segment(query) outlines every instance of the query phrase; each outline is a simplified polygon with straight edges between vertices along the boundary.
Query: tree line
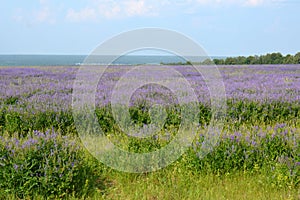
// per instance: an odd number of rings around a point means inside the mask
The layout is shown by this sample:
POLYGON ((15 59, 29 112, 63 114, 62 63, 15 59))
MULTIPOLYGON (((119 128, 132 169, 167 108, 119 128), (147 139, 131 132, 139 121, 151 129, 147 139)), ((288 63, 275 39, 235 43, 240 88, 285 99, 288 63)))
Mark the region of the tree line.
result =
POLYGON ((263 55, 258 56, 258 55, 251 56, 245 57, 247 56, 230 57, 227 57, 223 59, 216 59, 218 58, 212 59, 214 60, 208 59, 204 60, 201 64, 206 64, 227 65, 245 65, 266 64, 300 64, 300 52, 299 52, 294 55, 288 54, 284 56, 280 53, 270 53, 263 55))

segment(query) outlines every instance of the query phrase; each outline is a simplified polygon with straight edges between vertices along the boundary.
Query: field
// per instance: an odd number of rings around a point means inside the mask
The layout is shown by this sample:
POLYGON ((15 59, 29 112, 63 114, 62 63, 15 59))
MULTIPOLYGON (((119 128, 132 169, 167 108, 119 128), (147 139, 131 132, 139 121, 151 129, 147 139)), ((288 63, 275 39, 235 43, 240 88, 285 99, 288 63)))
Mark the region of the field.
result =
MULTIPOLYGON (((79 67, 0 67, 0 199, 42 199, 46 198, 89 199, 300 199, 300 65, 243 65, 241 66, 219 66, 226 92, 226 113, 223 117, 222 126, 214 136, 217 140, 210 146, 206 143, 210 133, 210 122, 214 119, 209 90, 203 77, 190 66, 163 66, 180 72, 189 83, 196 95, 197 105, 185 92, 184 87, 177 87, 184 96, 182 105, 178 97, 169 89, 158 84, 149 84, 136 89, 129 101, 129 112, 130 119, 122 116, 116 118, 111 103, 114 87, 124 74, 130 70, 130 66, 110 66, 99 81, 95 95, 95 108, 94 113, 97 119, 97 124, 103 131, 102 135, 94 135, 98 130, 92 121, 79 128, 74 117, 85 122, 89 122, 85 117, 83 108, 79 114, 73 113, 72 104, 75 78, 79 67), (95 138, 106 137, 116 146, 125 151, 138 154, 155 152, 171 144, 181 130, 183 135, 191 131, 187 126, 182 131, 184 114, 189 112, 196 105, 197 115, 190 117, 198 123, 191 142, 180 156, 168 165, 169 154, 154 165, 154 161, 140 160, 130 166, 134 159, 108 155, 105 160, 110 162, 114 169, 100 162, 93 156, 94 152, 85 145, 98 145, 95 138), (134 137, 141 130, 154 122, 161 126, 149 137, 134 137), (154 105, 162 105, 165 109, 164 116, 156 121, 151 118, 154 105), (83 141, 82 131, 89 136, 83 141), (129 127, 132 132, 128 134, 124 130, 129 127)), ((137 82, 142 74, 127 80, 129 82, 137 82)), ((181 148, 174 148, 173 152, 180 152, 181 148)), ((90 88, 81 88, 83 93, 90 88)), ((156 75, 164 77, 163 72, 156 75)), ((172 76, 171 83, 177 78, 172 76)), ((127 96, 125 87, 123 95, 127 96)))

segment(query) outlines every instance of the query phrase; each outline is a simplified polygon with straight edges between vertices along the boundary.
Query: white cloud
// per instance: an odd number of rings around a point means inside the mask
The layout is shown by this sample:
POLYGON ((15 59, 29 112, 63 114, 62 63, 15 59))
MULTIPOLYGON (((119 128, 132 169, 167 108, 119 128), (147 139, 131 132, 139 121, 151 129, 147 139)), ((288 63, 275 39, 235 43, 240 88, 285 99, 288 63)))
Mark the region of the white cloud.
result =
POLYGON ((124 1, 124 5, 125 13, 129 16, 133 16, 137 15, 139 16, 147 14, 151 9, 151 7, 145 5, 145 1, 143 0, 131 0, 127 1, 124 1))
POLYGON ((55 11, 50 7, 50 3, 49 0, 39 0, 40 6, 40 8, 34 11, 33 12, 33 19, 35 23, 45 23, 43 22, 54 24, 56 21, 54 14, 55 16, 55 11))
POLYGON ((57 21, 55 19, 52 15, 52 13, 49 7, 44 7, 34 13, 34 18, 36 22, 40 23, 47 22, 53 24, 57 21))
POLYGON ((40 0, 39 3, 39 7, 36 9, 30 11, 22 9, 23 8, 18 8, 15 10, 15 14, 13 15, 13 19, 17 22, 25 24, 30 26, 35 24, 44 23, 54 24, 56 21, 56 17, 55 15, 57 11, 51 7, 48 0, 40 0))
POLYGON ((69 9, 65 18, 70 21, 84 21, 94 19, 99 19, 104 18, 108 19, 115 18, 119 18, 139 16, 152 16, 157 15, 157 11, 159 7, 158 5, 161 4, 166 4, 166 1, 162 1, 161 3, 157 0, 153 1, 145 0, 125 0, 121 1, 107 0, 94 0, 89 3, 85 8, 75 11, 74 9, 69 9))
POLYGON ((245 5, 252 6, 257 6, 262 4, 266 2, 263 0, 247 0, 245 4, 245 5))
POLYGON ((79 21, 91 20, 95 20, 97 15, 95 9, 86 7, 86 8, 83 9, 79 11, 75 11, 74 9, 69 9, 67 12, 66 19, 72 21, 78 22, 79 21))
POLYGON ((39 0, 39 7, 31 10, 26 10, 20 9, 16 11, 13 17, 14 20, 25 24, 31 24, 48 23, 55 24, 59 15, 63 15, 66 20, 72 22, 95 21, 99 21, 105 19, 119 19, 131 17, 149 17, 163 15, 166 13, 197 13, 200 7, 206 6, 215 7, 231 6, 252 7, 260 6, 274 1, 276 0, 87 0, 85 6, 80 8, 76 8, 72 6, 68 6, 65 2, 59 4, 64 4, 64 6, 55 5, 52 0, 39 0))
POLYGON ((99 2, 95 2, 95 8, 96 6, 98 10, 98 17, 111 18, 115 18, 119 16, 121 12, 121 7, 118 3, 114 2, 109 2, 101 3, 98 1, 99 2))
POLYGON ((214 6, 223 5, 230 5, 247 6, 258 6, 268 2, 269 0, 196 0, 197 3, 203 5, 210 5, 214 6))

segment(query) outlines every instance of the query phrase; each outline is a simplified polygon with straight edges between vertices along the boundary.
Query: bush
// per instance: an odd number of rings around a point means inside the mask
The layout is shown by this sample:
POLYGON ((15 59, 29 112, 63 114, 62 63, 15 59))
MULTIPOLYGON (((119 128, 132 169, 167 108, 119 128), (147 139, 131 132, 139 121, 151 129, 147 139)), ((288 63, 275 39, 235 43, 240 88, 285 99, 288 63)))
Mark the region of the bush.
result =
POLYGON ((24 138, 0 136, 0 190, 7 194, 14 194, 19 198, 23 198, 28 196, 39 195, 52 198, 61 198, 66 197, 71 194, 78 196, 84 196, 93 188, 100 179, 99 174, 95 173, 95 167, 93 162, 87 158, 83 150, 74 139, 67 136, 61 136, 53 132, 48 131, 44 133, 36 131, 24 138))
MULTIPOLYGON (((279 124, 268 131, 264 132, 260 130, 257 134, 250 137, 248 136, 244 136, 237 132, 233 135, 223 136, 214 148, 201 159, 193 156, 193 164, 198 170, 202 171, 211 172, 215 174, 224 174, 239 171, 257 172, 259 169, 266 172, 272 183, 280 187, 289 185, 296 186, 300 183, 300 162, 299 158, 300 153, 299 136, 296 136, 295 133, 286 129, 283 124, 279 124), (194 161, 198 158, 198 162, 194 161)), ((203 134, 198 141, 193 145, 197 153, 201 153, 204 140, 203 134)))

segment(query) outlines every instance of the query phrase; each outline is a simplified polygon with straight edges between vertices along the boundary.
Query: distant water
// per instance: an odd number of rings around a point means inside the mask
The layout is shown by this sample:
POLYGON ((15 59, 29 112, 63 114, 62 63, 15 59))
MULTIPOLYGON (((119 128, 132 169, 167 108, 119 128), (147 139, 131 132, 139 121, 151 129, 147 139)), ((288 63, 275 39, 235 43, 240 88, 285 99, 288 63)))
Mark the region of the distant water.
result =
POLYGON ((75 65, 79 63, 83 62, 86 56, 80 55, 0 55, 0 66, 54 66, 63 65, 61 66, 75 65))
MULTIPOLYGON (((82 64, 87 56, 85 55, 0 55, 0 66, 67 66, 78 65, 82 64)), ((118 58, 112 64, 117 65, 127 65, 150 64, 160 64, 165 63, 163 64, 174 63, 186 63, 187 61, 182 58, 178 56, 172 56, 166 55, 160 56, 152 55, 148 56, 138 55, 126 55, 118 58)), ((104 65, 110 64, 112 58, 111 56, 102 56, 96 58, 94 63, 104 65)), ((203 60, 198 60, 201 61, 203 60)))

